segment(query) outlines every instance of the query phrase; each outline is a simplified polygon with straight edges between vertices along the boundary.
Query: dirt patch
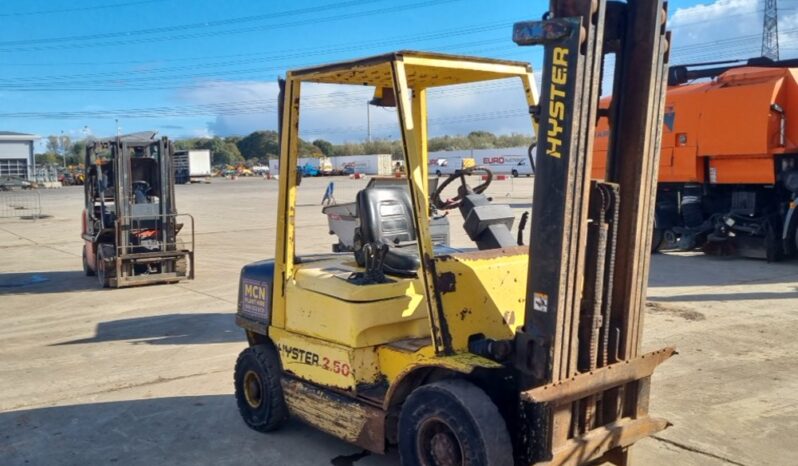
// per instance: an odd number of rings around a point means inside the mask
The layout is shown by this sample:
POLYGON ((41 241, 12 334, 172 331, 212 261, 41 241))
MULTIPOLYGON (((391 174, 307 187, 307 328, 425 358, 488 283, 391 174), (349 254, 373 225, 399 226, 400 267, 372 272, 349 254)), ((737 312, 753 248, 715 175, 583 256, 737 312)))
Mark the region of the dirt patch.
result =
POLYGON ((697 311, 684 308, 677 306, 657 302, 647 301, 646 304, 646 309, 650 312, 654 313, 669 314, 690 321, 702 321, 706 319, 706 316, 702 313, 697 311))

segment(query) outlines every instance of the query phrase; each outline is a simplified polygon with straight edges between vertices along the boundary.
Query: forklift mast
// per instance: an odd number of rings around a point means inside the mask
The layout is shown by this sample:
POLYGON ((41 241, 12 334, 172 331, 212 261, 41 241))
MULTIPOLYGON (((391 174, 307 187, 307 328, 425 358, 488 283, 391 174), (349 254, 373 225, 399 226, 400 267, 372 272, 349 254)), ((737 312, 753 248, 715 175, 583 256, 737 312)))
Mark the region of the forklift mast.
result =
POLYGON ((586 450, 598 427, 618 428, 611 462, 626 464, 628 447, 636 439, 665 428, 667 422, 647 417, 650 376, 656 366, 674 353, 672 347, 640 356, 639 351, 649 266, 649 256, 667 72, 669 34, 666 30, 667 2, 663 0, 553 0, 543 21, 516 23, 513 40, 520 45, 543 45, 545 50, 540 104, 530 109, 539 122, 537 169, 534 190, 534 213, 531 224, 530 257, 524 327, 515 334, 515 366, 520 374, 522 399, 540 407, 548 423, 543 422, 540 451, 555 455, 579 438, 586 450), (591 182, 592 147, 602 91, 615 95, 608 113, 611 129, 606 182, 591 182), (613 73, 613 90, 600 88, 604 72, 613 73), (604 70, 604 55, 615 54, 615 70, 604 70))
POLYGON ((174 172, 172 162, 174 149, 171 142, 165 137, 146 143, 130 141, 123 137, 118 137, 112 143, 112 147, 115 181, 119 195, 115 197, 116 210, 118 218, 123 222, 124 226, 117 239, 117 249, 123 254, 127 254, 131 247, 129 234, 126 234, 135 216, 132 210, 134 197, 133 186, 137 175, 134 171, 133 158, 151 159, 157 168, 156 172, 152 173, 142 172, 150 176, 154 175, 155 179, 154 187, 159 196, 157 228, 159 242, 170 249, 174 249, 176 233, 175 229, 174 172))

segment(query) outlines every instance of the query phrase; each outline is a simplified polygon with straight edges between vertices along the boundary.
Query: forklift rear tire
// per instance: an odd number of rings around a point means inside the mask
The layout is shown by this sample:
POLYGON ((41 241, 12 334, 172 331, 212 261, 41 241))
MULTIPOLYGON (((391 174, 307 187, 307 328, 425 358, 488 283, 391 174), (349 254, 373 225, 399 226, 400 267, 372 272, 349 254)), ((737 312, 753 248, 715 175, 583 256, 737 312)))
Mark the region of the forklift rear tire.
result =
POLYGON ((86 245, 84 245, 82 252, 82 259, 83 269, 85 276, 95 276, 95 271, 89 267, 88 261, 87 260, 86 245))
POLYGON ((472 466, 513 466, 513 446, 504 420, 492 400, 478 387, 464 380, 450 379, 425 385, 413 391, 402 407, 399 422, 399 449, 402 465, 438 466, 447 465, 472 466))
POLYGON ((284 397, 280 380, 281 374, 281 368, 278 353, 272 344, 260 344, 248 348, 241 352, 236 363, 234 377, 235 395, 240 414, 247 425, 256 431, 267 432, 277 430, 288 418, 288 410, 284 397))

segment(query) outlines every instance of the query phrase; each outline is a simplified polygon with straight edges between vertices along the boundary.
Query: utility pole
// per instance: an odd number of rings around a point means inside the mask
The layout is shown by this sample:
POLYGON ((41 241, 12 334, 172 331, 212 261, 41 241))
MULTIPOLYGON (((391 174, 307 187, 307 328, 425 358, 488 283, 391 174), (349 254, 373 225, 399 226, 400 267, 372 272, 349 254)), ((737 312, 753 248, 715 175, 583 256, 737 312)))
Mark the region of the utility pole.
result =
POLYGON ((371 143, 371 136, 370 115, 370 101, 366 100, 367 120, 367 141, 371 143))
POLYGON ((779 60, 778 22, 778 11, 777 0, 764 0, 765 5, 763 25, 762 46, 761 53, 762 57, 770 58, 775 61, 779 60))

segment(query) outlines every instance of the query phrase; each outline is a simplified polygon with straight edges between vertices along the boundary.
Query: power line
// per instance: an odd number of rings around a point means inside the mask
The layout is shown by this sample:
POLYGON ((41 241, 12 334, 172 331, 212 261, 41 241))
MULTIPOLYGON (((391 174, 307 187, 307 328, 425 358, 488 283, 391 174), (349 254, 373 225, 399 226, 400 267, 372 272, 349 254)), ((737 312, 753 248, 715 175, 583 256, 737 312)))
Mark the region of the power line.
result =
POLYGON ((14 17, 25 16, 42 15, 90 11, 104 9, 113 9, 132 6, 136 6, 144 4, 160 3, 168 0, 141 0, 139 1, 135 1, 120 3, 82 7, 69 8, 45 10, 41 10, 22 12, 0 13, 0 17, 14 17))
MULTIPOLYGON (((410 41, 419 42, 466 35, 482 32, 486 32, 509 27, 513 23, 503 22, 453 28, 432 33, 396 37, 364 43, 360 41, 333 46, 315 47, 280 51, 279 53, 258 53, 259 58, 252 58, 166 67, 150 70, 130 70, 62 75, 36 76, 17 76, 10 78, 0 79, 0 83, 5 82, 17 82, 22 79, 27 83, 31 83, 43 81, 62 81, 70 79, 106 77, 128 77, 132 75, 163 73, 201 68, 203 69, 241 64, 248 64, 339 53, 390 46, 397 44, 406 44, 410 41)), ((506 37, 492 39, 493 42, 500 40, 506 43, 506 37)), ((91 64, 97 65, 105 62, 95 62, 91 64)))
POLYGON ((280 54, 276 55, 272 52, 259 52, 217 55, 207 55, 188 57, 159 57, 147 60, 141 60, 74 62, 24 62, 20 63, 8 62, 3 62, 3 66, 42 66, 46 67, 63 66, 91 66, 100 63, 104 66, 111 65, 131 65, 150 64, 161 62, 203 61, 218 59, 242 59, 252 57, 263 57, 271 59, 279 59, 286 54, 304 56, 319 50, 336 50, 348 51, 373 45, 384 45, 398 41, 415 40, 425 40, 429 38, 443 38, 501 29, 505 29, 513 24, 513 19, 506 19, 493 22, 473 25, 461 26, 431 33, 399 36, 382 40, 370 41, 364 45, 364 40, 334 45, 329 44, 322 47, 311 47, 282 50, 280 54))
MULTIPOLYGON (((103 61, 103 66, 110 65, 152 64, 154 62, 168 61, 167 62, 207 60, 210 59, 226 59, 261 56, 271 54, 271 52, 253 52, 255 53, 231 54, 210 56, 206 55, 189 57, 158 57, 153 59, 145 60, 103 61)), ((19 63, 9 62, 4 62, 3 66, 27 66, 34 67, 73 66, 96 65, 98 62, 23 62, 19 63)), ((726 21, 731 17, 747 16, 754 13, 761 13, 765 10, 758 10, 754 12, 743 13, 720 17, 712 18, 669 26, 672 29, 718 21, 726 21)), ((503 28, 514 23, 514 19, 507 19, 495 23, 491 23, 484 25, 492 30, 503 28)), ((462 35, 455 32, 464 28, 456 28, 449 31, 442 31, 435 34, 462 35)), ((305 50, 315 50, 316 48, 308 49, 296 49, 291 52, 301 53, 305 50)), ((197 23, 196 26, 202 26, 207 23, 197 23)), ((165 28, 172 31, 175 28, 165 28)), ((362 44, 362 41, 355 43, 362 44)), ((477 32, 472 29, 471 32, 477 32)), ((468 30, 468 26, 464 29, 468 30)), ((0 42, 0 46, 4 44, 0 42)))
MULTIPOLYGON (((381 15, 463 1, 464 0, 426 0, 414 3, 333 15, 319 18, 312 18, 290 21, 284 21, 262 25, 215 31, 207 31, 165 36, 100 42, 79 43, 81 41, 93 40, 97 36, 106 36, 113 37, 137 35, 145 35, 177 30, 207 28, 206 23, 160 28, 156 28, 158 32, 145 32, 150 30, 144 30, 119 33, 109 33, 90 36, 77 36, 20 41, 0 42, 0 47, 13 46, 9 48, 0 48, 0 52, 39 51, 59 49, 116 46, 149 43, 197 38, 205 38, 223 35, 239 34, 267 30, 271 31, 313 24, 319 24, 369 16, 381 15), (14 45, 44 43, 44 45, 13 47, 14 45), (52 45, 45 45, 51 42, 56 42, 52 45), (68 43, 77 41, 78 43, 68 43)), ((352 0, 333 6, 329 5, 325 8, 317 7, 308 10, 315 12, 331 8, 339 9, 343 5, 380 2, 385 0, 352 0)), ((223 21, 233 22, 241 20, 241 18, 223 21)), ((244 22, 253 21, 247 18, 244 22)), ((279 14, 284 16, 287 11, 279 14)))
POLYGON ((285 17, 296 16, 333 9, 345 8, 358 5, 381 2, 386 0, 348 0, 348 1, 310 7, 282 11, 265 14, 253 15, 217 20, 185 24, 116 32, 101 33, 81 35, 7 41, 0 42, 0 46, 26 45, 82 41, 113 38, 118 37, 127 37, 133 35, 143 35, 176 32, 176 31, 196 29, 260 21, 285 17))
POLYGON ((678 23, 674 25, 669 24, 668 28, 672 30, 676 30, 682 28, 686 26, 702 25, 709 22, 720 21, 727 21, 731 18, 741 17, 745 16, 758 15, 764 12, 764 10, 760 9, 754 11, 720 16, 713 18, 702 19, 694 21, 683 23, 678 23))
MULTIPOLYGON (((276 99, 255 99, 243 101, 221 102, 181 106, 167 106, 133 109, 82 111, 36 112, 12 112, 0 113, 0 118, 66 119, 119 117, 124 118, 142 118, 158 116, 210 115, 217 114, 231 115, 235 114, 258 113, 269 111, 276 111, 278 103, 276 99)), ((343 108, 350 106, 361 106, 364 100, 371 96, 370 88, 363 91, 335 92, 303 95, 302 100, 303 108, 310 109, 343 108)), ((519 93, 523 89, 520 84, 502 81, 498 81, 435 89, 430 91, 429 99, 481 94, 514 89, 519 93)))
MULTIPOLYGON (((233 76, 240 78, 247 76, 262 77, 268 72, 284 70, 289 67, 308 66, 314 63, 289 64, 284 62, 279 65, 269 67, 243 68, 195 73, 182 73, 172 76, 160 74, 187 70, 215 68, 238 64, 242 61, 189 65, 152 70, 146 70, 127 72, 117 72, 21 78, 17 77, 0 79, 0 88, 29 91, 40 90, 159 90, 212 85, 211 83, 202 83, 194 86, 160 87, 145 87, 145 83, 168 83, 172 81, 184 81, 188 79, 206 79, 233 76), (116 77, 128 78, 141 74, 157 75, 127 79, 122 82, 116 77), (107 79, 80 80, 81 77, 103 78, 107 79), (111 89, 97 88, 105 85, 111 85, 111 89)), ((465 35, 501 28, 507 23, 497 23, 470 27, 413 37, 402 37, 366 44, 351 44, 336 48, 307 49, 303 51, 243 61, 246 64, 313 56, 317 56, 391 45, 397 43, 406 43, 409 39, 422 42, 450 36, 465 35)), ((758 35, 744 36, 688 45, 674 49, 674 58, 685 56, 695 58, 705 55, 716 49, 730 50, 737 45, 748 46, 758 35)), ((504 37, 433 47, 438 50, 447 50, 472 47, 478 45, 506 44, 504 37)), ((790 34, 798 29, 784 31, 790 34)))
MULTIPOLYGON (((213 87, 214 81, 197 83, 193 85, 162 86, 146 85, 163 83, 168 84, 174 81, 185 81, 191 79, 203 79, 222 78, 228 76, 233 76, 240 79, 247 78, 253 79, 273 76, 277 72, 283 72, 287 69, 312 66, 318 62, 289 63, 266 67, 242 68, 208 72, 186 73, 170 76, 151 76, 139 77, 123 82, 118 79, 82 80, 70 81, 61 80, 47 81, 38 81, 31 79, 8 78, 0 81, 0 89, 23 91, 136 91, 182 89, 201 87, 213 87), (102 87, 117 84, 112 87, 102 87)), ((433 46, 432 49, 439 51, 455 50, 482 45, 488 45, 498 43, 505 44, 500 48, 505 49, 513 44, 507 45, 506 38, 497 38, 488 40, 433 46)), ((221 81, 219 85, 228 85, 230 81, 221 81)))
MULTIPOLYGON (((281 72, 289 68, 315 65, 311 62, 295 63, 282 63, 268 67, 254 67, 225 69, 229 65, 241 62, 221 62, 217 63, 184 65, 157 70, 134 72, 115 72, 78 75, 47 76, 36 78, 12 78, 0 79, 0 88, 21 91, 136 91, 170 90, 228 85, 228 81, 216 82, 213 80, 231 76, 239 80, 271 77, 273 72, 281 72), (203 70, 195 73, 163 74, 197 69, 203 70), (207 80, 190 84, 180 82, 194 79, 192 80, 207 80), (82 77, 105 78, 85 80, 77 79, 82 77), (215 72, 207 68, 224 68, 215 72), (120 81, 119 77, 128 78, 120 81)), ((288 53, 255 60, 245 60, 245 64, 325 55, 401 43, 406 44, 408 39, 422 42, 455 35, 472 35, 474 31, 487 31, 503 27, 503 22, 420 36, 389 39, 369 44, 353 44, 337 48, 321 48, 314 51, 307 49, 300 53, 288 53)), ((760 36, 756 34, 693 44, 674 48, 672 61, 688 62, 700 60, 707 56, 717 56, 721 52, 726 56, 750 56, 753 52, 750 45, 760 36)), ((475 46, 502 44, 511 47, 504 38, 492 38, 478 41, 432 46, 434 50, 443 51, 467 48, 473 54, 475 46)), ((487 50, 506 50, 501 45, 487 50)), ((785 31, 789 33, 798 31, 794 29, 785 31)))

